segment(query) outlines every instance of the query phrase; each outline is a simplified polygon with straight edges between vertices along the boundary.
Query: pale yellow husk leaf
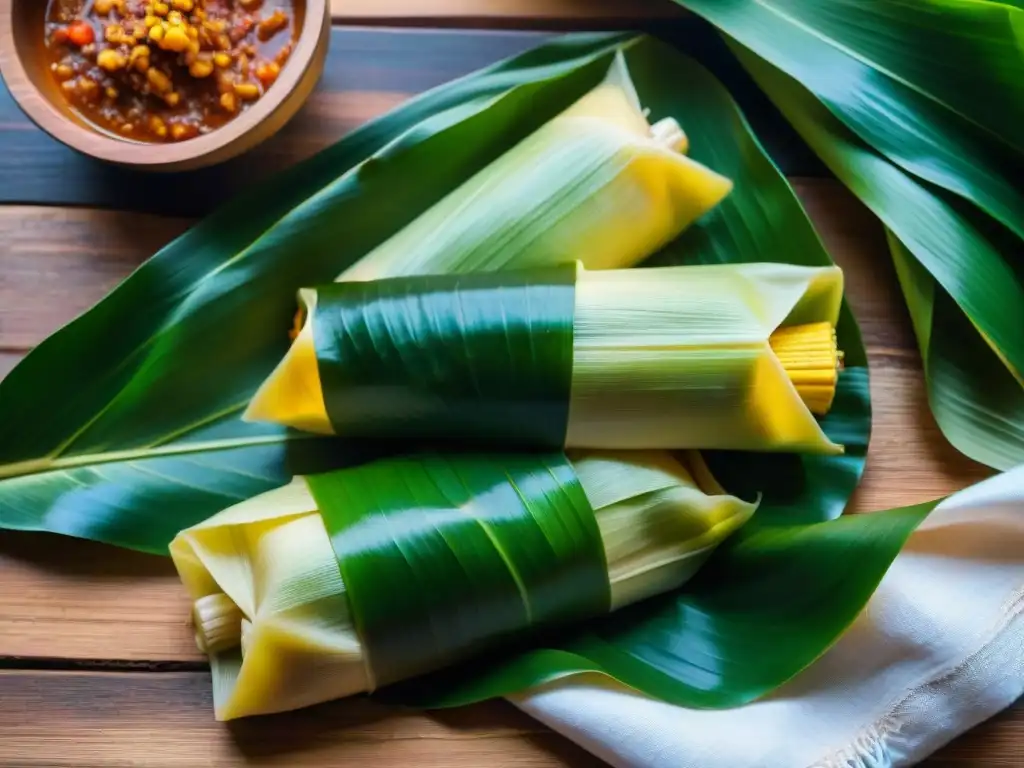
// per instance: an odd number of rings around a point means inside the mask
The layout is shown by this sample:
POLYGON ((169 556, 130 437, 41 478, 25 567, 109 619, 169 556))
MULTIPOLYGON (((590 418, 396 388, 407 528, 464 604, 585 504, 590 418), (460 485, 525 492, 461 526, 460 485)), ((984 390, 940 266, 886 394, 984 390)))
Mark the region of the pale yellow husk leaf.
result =
MULTIPOLYGON (((375 683, 349 616, 345 589, 326 530, 305 481, 298 477, 290 484, 237 505, 177 535, 169 550, 194 607, 197 641, 211 661, 216 718, 221 720, 285 711, 374 689, 375 683)), ((678 460, 665 452, 588 452, 570 456, 597 519, 607 555, 613 610, 679 586, 689 579, 723 539, 750 519, 757 505, 726 494, 716 483, 698 453, 688 454, 678 460)))

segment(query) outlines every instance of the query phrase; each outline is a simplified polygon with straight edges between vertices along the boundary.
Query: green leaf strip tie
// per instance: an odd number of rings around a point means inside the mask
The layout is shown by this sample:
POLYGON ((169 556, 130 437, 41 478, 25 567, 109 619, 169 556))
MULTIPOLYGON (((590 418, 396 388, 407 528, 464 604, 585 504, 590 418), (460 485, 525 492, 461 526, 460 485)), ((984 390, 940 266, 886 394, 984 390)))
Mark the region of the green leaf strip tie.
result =
POLYGON ((520 636, 523 631, 575 623, 610 611, 610 588, 603 544, 595 516, 571 464, 563 454, 480 456, 426 454, 389 460, 306 478, 328 530, 347 592, 353 620, 378 687, 440 669, 520 636))
POLYGON ((306 295, 310 308, 318 367, 328 415, 337 434, 350 437, 394 437, 413 440, 444 435, 454 441, 501 436, 504 445, 560 450, 565 444, 572 381, 576 262, 546 268, 493 273, 402 277, 368 282, 341 282, 315 288, 315 296, 306 295))

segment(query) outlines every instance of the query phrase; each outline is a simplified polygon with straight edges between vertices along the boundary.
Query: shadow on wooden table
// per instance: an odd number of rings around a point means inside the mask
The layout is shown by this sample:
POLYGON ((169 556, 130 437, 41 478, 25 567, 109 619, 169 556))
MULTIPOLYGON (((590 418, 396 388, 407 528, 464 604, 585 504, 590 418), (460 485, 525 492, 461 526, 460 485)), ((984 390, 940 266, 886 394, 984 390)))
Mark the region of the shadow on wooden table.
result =
POLYGON ((119 578, 129 577, 134 579, 165 578, 174 574, 173 564, 168 558, 120 548, 95 542, 47 533, 0 531, 0 560, 18 561, 60 576, 102 578, 119 578))
POLYGON ((347 743, 402 740, 454 741, 462 745, 475 740, 510 738, 527 742, 551 764, 585 767, 601 766, 605 763, 563 737, 549 730, 505 701, 496 700, 469 707, 438 711, 425 714, 377 703, 364 695, 281 714, 237 720, 225 724, 235 746, 249 764, 278 763, 282 759, 299 760, 302 753, 312 751, 329 744, 336 748, 347 743))

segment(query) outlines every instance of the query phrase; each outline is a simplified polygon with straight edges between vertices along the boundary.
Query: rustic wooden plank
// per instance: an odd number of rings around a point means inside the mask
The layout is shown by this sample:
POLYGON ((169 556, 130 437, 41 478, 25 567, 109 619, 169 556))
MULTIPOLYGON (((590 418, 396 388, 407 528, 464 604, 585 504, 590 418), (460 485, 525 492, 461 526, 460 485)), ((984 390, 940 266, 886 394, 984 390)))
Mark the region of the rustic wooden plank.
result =
POLYGON ((132 662, 162 661, 202 663, 203 658, 196 648, 188 621, 189 607, 170 559, 126 551, 92 542, 72 540, 57 536, 0 531, 0 658, 113 659, 132 662))
POLYGON ((0 351, 0 379, 2 379, 16 364, 21 358, 23 354, 17 353, 0 351))
POLYGON ((0 252, 0 350, 26 350, 97 302, 141 262, 188 227, 193 221, 160 216, 53 207, 0 206, 0 224, 4 245, 0 252))
MULTIPOLYGON (((574 744, 553 733, 504 702, 494 701, 456 710, 419 714, 384 707, 361 697, 329 703, 295 712, 223 724, 213 720, 208 676, 202 673, 119 673, 0 671, 0 765, 90 768, 127 765, 157 768, 181 766, 280 766, 315 765, 327 768, 356 765, 450 767, 463 765, 527 768, 596 768, 604 764, 574 744)), ((965 734, 921 764, 925 768, 1016 768, 1024 763, 1024 705, 1019 704, 965 734)))
POLYGON ((921 764, 922 768, 1020 768, 1024 763, 1024 700, 1019 700, 1016 705, 965 733, 921 764))
POLYGON ((671 0, 526 0, 418 0, 414 3, 404 0, 331 0, 332 15, 336 23, 393 26, 428 26, 545 28, 552 29, 598 29, 643 27, 684 17, 687 12, 671 0))
MULTIPOLYGON (((188 607, 169 562, 57 537, 0 532, 0 656, 173 661, 200 661, 185 622, 188 607)), ((823 237, 846 272, 849 295, 864 330, 873 368, 875 427, 865 479, 852 508, 867 511, 931 499, 961 488, 988 474, 988 470, 965 459, 944 442, 927 408, 914 338, 877 221, 839 185, 831 181, 797 180, 795 185, 823 237)), ((0 277, 0 344, 7 364, 102 296, 164 242, 182 231, 190 221, 92 210, 0 207, 0 277)))
POLYGON ((213 720, 208 676, 200 673, 108 673, 0 671, 0 766, 38 766, 74 768, 129 765, 141 768, 174 768, 178 766, 396 766, 416 765, 425 768, 486 765, 525 768, 558 766, 595 767, 603 763, 502 701, 427 716, 386 708, 362 698, 326 704, 294 713, 225 724, 213 720))

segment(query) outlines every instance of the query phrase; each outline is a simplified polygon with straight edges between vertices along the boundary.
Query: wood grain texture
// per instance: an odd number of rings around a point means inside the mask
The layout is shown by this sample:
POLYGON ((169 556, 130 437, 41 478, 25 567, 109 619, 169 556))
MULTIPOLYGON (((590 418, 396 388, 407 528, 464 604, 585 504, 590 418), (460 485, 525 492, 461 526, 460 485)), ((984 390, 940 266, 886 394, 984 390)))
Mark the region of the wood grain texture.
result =
POLYGON ((1001 713, 960 736, 923 763, 923 768, 1020 768, 1024 763, 1024 701, 1019 701, 1016 705, 1001 713))
POLYGON ((79 209, 37 207, 3 206, 0 210, 0 227, 4 245, 0 253, 0 348, 10 351, 27 349, 98 301, 136 266, 191 224, 190 220, 116 212, 102 212, 79 209), (60 307, 59 316, 54 316, 55 307, 60 307), (32 296, 47 298, 33 302, 32 296))
POLYGON ((422 768, 497 766, 536 768, 555 766, 594 767, 604 764, 504 702, 497 701, 429 716, 399 712, 360 698, 326 704, 294 713, 225 724, 213 721, 208 676, 197 673, 104 673, 0 671, 0 765, 80 768, 129 765, 144 768, 247 766, 418 766, 422 768))
POLYGON ((414 4, 406 0, 331 0, 332 12, 336 23, 409 26, 510 27, 522 28, 585 29, 632 28, 680 18, 687 12, 671 0, 415 0, 414 4))
MULTIPOLYGON (((559 768, 596 768, 605 764, 505 703, 497 701, 426 715, 401 712, 360 698, 328 703, 297 712, 223 724, 214 722, 208 678, 202 673, 119 673, 0 671, 0 766, 86 768, 129 765, 145 768, 248 766, 418 766, 425 768, 559 768)), ((1019 705, 965 734, 921 765, 927 768, 1007 768, 1020 766, 1024 757, 1024 706, 1019 705)))

